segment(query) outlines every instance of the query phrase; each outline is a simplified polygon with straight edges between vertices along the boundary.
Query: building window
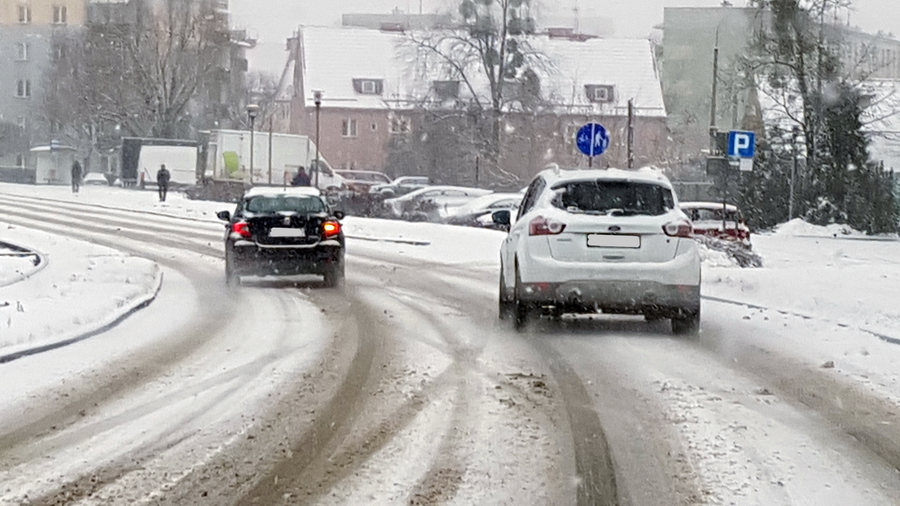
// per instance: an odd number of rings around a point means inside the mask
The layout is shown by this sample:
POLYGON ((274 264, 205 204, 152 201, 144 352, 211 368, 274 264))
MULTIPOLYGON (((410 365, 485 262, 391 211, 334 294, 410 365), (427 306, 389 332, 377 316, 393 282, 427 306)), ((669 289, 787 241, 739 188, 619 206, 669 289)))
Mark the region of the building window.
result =
POLYGON ((54 5, 53 8, 53 24, 67 24, 67 7, 63 5, 54 5))
POLYGON ((358 124, 356 119, 344 119, 342 125, 342 137, 358 137, 358 124))
POLYGON ((19 79, 17 83, 16 96, 20 98, 31 98, 31 84, 30 80, 23 80, 19 79))
POLYGON ((587 97, 591 102, 602 103, 609 103, 614 101, 614 86, 610 85, 586 85, 585 88, 587 97))
POLYGON ((22 154, 18 154, 16 157, 16 166, 19 167, 24 167, 25 165, 25 156, 22 154))
POLYGON ((460 81, 433 81, 433 89, 436 96, 439 100, 445 100, 454 99, 459 97, 460 81))
POLYGON ((20 4, 17 11, 18 15, 18 22, 24 24, 31 23, 31 9, 30 5, 26 4, 20 4))
POLYGON ((353 85, 356 92, 361 94, 380 95, 383 93, 383 80, 377 79, 353 79, 353 85))
POLYGON ((17 61, 28 61, 28 53, 29 45, 26 43, 17 43, 16 46, 17 61))
POLYGON ((391 119, 390 132, 393 134, 405 134, 410 132, 410 123, 409 119, 401 117, 395 117, 391 119))

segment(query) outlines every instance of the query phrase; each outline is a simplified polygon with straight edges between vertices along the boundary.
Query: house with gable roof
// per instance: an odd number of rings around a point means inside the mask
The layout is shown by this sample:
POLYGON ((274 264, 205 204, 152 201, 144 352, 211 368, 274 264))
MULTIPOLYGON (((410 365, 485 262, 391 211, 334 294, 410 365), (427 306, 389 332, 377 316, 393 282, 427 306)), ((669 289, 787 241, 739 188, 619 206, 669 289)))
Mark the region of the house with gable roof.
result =
MULTIPOLYGON (((384 171, 395 177, 410 172, 429 174, 428 167, 402 171, 388 165, 388 149, 395 136, 417 136, 425 111, 462 110, 476 102, 487 103, 488 87, 485 79, 469 73, 469 81, 461 79, 450 65, 415 45, 416 34, 402 31, 355 28, 301 27, 290 45, 294 68, 294 94, 291 106, 291 132, 316 138, 315 92, 322 92, 319 113, 319 149, 334 167, 384 171)), ((578 152, 575 143, 576 131, 587 122, 600 122, 612 133, 610 151, 594 160, 594 166, 627 166, 628 102, 633 102, 635 167, 662 162, 667 141, 666 114, 656 63, 650 41, 641 39, 601 39, 553 30, 529 39, 530 49, 540 55, 541 65, 535 69, 539 82, 539 106, 527 110, 513 105, 503 112, 500 167, 524 181, 551 162, 566 166, 587 166, 587 159, 578 152)), ((472 174, 474 167, 460 167, 460 173, 472 174)), ((461 176, 457 182, 472 180, 461 176)))

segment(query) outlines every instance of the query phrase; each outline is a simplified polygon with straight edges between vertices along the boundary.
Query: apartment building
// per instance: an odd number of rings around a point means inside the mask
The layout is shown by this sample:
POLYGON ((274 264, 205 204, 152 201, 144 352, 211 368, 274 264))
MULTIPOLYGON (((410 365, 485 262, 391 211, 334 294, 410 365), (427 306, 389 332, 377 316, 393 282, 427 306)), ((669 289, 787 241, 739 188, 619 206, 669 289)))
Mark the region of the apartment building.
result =
POLYGON ((87 0, 0 0, 0 70, 0 117, 0 167, 20 167, 26 164, 30 146, 49 143, 49 127, 42 118, 42 88, 45 71, 54 59, 52 39, 58 33, 84 26, 87 7, 87 0))

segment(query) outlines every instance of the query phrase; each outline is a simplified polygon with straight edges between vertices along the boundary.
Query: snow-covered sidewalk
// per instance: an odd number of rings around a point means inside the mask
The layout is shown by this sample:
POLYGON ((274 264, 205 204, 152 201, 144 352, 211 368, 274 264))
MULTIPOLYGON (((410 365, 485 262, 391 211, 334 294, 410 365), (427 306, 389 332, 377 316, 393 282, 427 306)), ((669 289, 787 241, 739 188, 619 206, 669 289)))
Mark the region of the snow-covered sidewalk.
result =
MULTIPOLYGON (((0 242, 36 251, 39 261, 36 266, 32 257, 0 256, 0 361, 8 361, 27 351, 60 345, 80 339, 100 331, 148 303, 154 298, 162 283, 162 272, 159 266, 150 260, 131 256, 103 246, 26 229, 0 222, 0 242)), ((0 253, 12 251, 0 244, 0 253)))

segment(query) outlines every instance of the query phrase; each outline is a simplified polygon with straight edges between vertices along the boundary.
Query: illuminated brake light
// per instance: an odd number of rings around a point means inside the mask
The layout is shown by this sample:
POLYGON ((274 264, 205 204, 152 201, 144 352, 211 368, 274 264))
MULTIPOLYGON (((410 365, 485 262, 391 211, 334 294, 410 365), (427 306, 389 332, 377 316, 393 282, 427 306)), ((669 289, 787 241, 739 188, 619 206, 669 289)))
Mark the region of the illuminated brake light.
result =
POLYGON ((333 237, 339 235, 341 232, 341 223, 334 221, 326 221, 323 225, 323 229, 324 237, 327 238, 333 237))
POLYGON ((251 238, 252 234, 249 227, 249 223, 244 221, 240 221, 234 223, 232 227, 232 232, 246 238, 251 238))
POLYGON ((551 219, 544 218, 539 216, 532 220, 529 225, 529 235, 533 236, 544 235, 556 235, 562 233, 566 226, 564 223, 551 219))
POLYGON ((663 230, 666 235, 672 237, 691 237, 692 231, 692 225, 686 221, 674 221, 663 226, 663 230))

